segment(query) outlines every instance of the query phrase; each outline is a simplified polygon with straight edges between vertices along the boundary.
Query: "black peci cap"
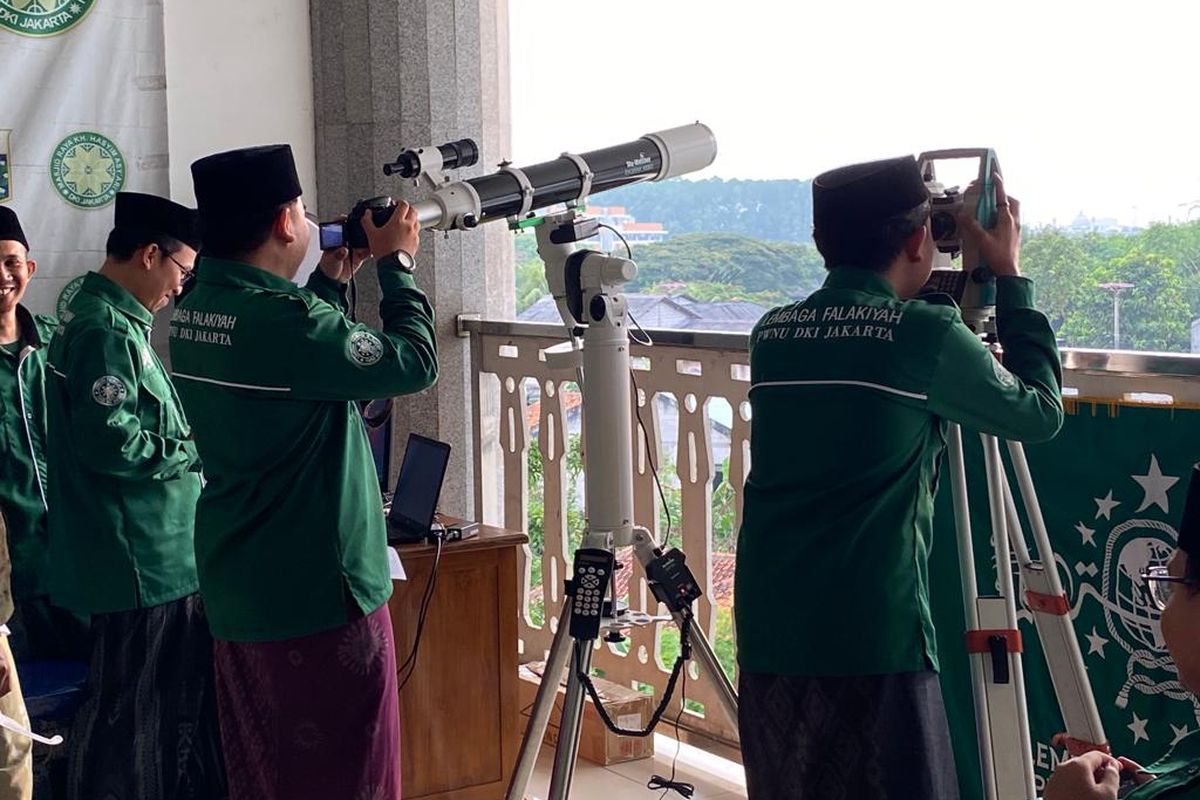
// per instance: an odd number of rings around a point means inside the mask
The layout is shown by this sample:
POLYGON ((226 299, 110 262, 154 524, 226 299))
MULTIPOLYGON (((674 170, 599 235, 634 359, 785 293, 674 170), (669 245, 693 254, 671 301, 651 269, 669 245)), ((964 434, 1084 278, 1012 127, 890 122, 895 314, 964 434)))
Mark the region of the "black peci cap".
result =
POLYGON ((20 243, 25 247, 26 251, 30 249, 29 244, 16 213, 6 206, 0 206, 0 241, 5 240, 16 241, 20 243))
POLYGON ((277 207, 300 196, 302 192, 290 145, 279 144, 231 150, 207 156, 192 163, 191 168, 199 213, 205 224, 236 217, 247 212, 256 212, 277 207))
POLYGON ((915 159, 912 155, 846 166, 823 173, 814 179, 812 185, 814 227, 816 231, 851 230, 867 225, 879 224, 891 218, 911 211, 929 199, 929 194, 915 159))
POLYGON ((121 192, 116 195, 114 222, 114 230, 130 231, 142 234, 162 234, 178 240, 196 250, 200 249, 199 215, 196 211, 165 198, 153 195, 133 192, 121 192))

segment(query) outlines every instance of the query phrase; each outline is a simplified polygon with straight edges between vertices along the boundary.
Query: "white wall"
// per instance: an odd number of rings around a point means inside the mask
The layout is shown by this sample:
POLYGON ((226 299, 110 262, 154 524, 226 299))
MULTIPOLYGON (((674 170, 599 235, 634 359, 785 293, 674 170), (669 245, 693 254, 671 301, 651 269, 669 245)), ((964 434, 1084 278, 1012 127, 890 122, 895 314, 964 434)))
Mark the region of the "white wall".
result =
POLYGON ((309 0, 164 0, 164 10, 171 196, 180 203, 195 204, 189 164, 200 156, 237 147, 287 142, 292 146, 307 205, 316 208, 315 145, 309 6, 309 0))

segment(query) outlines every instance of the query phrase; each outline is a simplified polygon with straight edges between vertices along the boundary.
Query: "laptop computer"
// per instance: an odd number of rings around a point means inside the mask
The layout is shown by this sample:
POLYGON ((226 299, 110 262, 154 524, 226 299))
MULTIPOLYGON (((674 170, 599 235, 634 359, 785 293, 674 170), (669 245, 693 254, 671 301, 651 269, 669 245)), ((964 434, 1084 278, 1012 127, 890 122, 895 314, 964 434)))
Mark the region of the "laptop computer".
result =
POLYGON ((448 463, 451 449, 449 444, 415 434, 410 434, 387 514, 388 543, 395 544, 425 541, 433 529, 438 502, 448 463))

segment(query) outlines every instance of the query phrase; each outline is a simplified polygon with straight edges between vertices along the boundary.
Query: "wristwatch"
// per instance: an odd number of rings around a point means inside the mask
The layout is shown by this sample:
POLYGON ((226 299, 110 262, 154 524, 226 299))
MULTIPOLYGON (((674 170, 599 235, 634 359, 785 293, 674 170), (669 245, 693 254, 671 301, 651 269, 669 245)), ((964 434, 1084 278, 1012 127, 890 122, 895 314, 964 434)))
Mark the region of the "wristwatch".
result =
POLYGON ((416 264, 413 255, 402 249, 399 249, 381 258, 378 262, 379 266, 388 267, 395 267, 406 273, 410 274, 414 273, 416 264))

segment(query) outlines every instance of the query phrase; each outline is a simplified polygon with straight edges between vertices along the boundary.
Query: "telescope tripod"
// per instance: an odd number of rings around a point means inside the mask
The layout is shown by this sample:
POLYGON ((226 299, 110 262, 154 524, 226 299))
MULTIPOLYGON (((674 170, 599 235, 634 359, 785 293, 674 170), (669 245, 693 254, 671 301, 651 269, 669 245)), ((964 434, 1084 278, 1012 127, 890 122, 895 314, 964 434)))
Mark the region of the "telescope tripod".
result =
POLYGON ((549 793, 550 800, 563 800, 569 796, 577 757, 585 693, 590 690, 603 718, 607 716, 590 686, 589 672, 596 639, 603 634, 607 641, 620 641, 624 630, 656 621, 651 616, 620 609, 617 601, 615 548, 631 544, 656 599, 667 607, 681 634, 681 653, 654 718, 646 728, 628 735, 649 735, 665 709, 684 661, 694 653, 715 684, 722 709, 737 723, 737 695, 705 635, 696 627, 691 604, 703 594, 678 550, 663 551, 648 530, 632 525, 633 491, 631 392, 627 306, 621 287, 636 276, 636 265, 630 260, 576 248, 576 243, 597 233, 597 224, 572 209, 537 221, 538 252, 545 264, 548 284, 571 335, 570 350, 547 351, 546 358, 554 366, 575 367, 583 400, 583 438, 587 461, 585 492, 588 529, 575 555, 573 577, 568 581, 558 624, 506 796, 507 800, 523 800, 545 733, 564 668, 569 668, 549 793))
POLYGON ((1011 565, 1014 552, 1025 590, 1025 602, 1033 616, 1065 725, 1067 748, 1072 756, 1091 750, 1109 750, 1070 615, 1069 603, 1061 583, 1023 447, 1019 442, 1007 442, 1007 448, 1037 550, 1036 560, 1028 549, 997 437, 981 434, 999 595, 978 596, 961 431, 958 425, 950 424, 948 449, 966 626, 966 643, 970 658, 977 733, 985 800, 1033 800, 1037 795, 1021 656, 1022 646, 1011 565))

